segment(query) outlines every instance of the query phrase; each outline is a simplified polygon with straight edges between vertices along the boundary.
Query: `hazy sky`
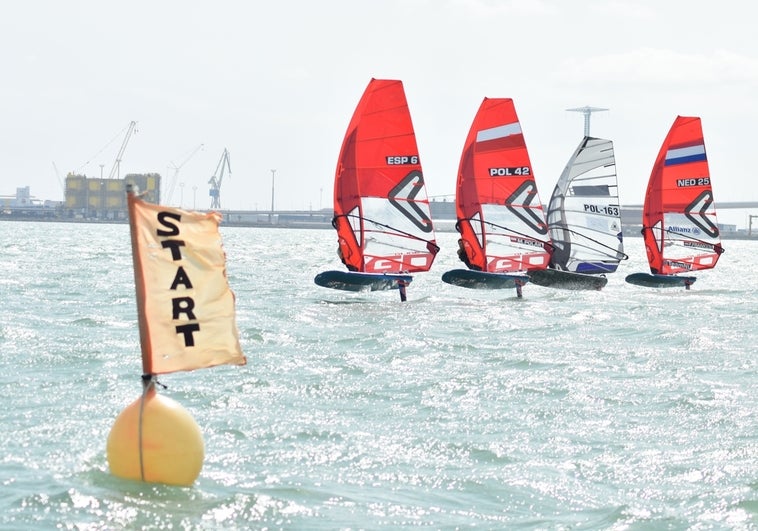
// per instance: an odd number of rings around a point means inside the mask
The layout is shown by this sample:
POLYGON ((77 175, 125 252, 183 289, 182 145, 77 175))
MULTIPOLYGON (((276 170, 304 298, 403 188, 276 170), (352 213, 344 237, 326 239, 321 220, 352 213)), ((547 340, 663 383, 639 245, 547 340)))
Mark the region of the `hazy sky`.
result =
POLYGON ((110 172, 130 120, 139 122, 122 158, 121 173, 161 172, 168 187, 179 164, 172 204, 208 208, 208 183, 225 148, 229 148, 232 173, 224 179, 221 192, 222 209, 268 209, 271 201, 271 169, 276 169, 276 209, 331 208, 335 164, 350 116, 371 77, 402 79, 408 98, 429 196, 453 196, 461 148, 482 97, 512 97, 516 104, 542 200, 546 202, 563 167, 583 135, 583 116, 565 109, 589 105, 611 109, 592 116, 592 135, 614 140, 622 204, 641 204, 651 165, 676 115, 701 116, 716 201, 758 200, 754 157, 758 116, 758 33, 755 29, 756 8, 749 2, 685 0, 335 0, 217 1, 169 0, 131 1, 33 0, 3 4, 0 19, 0 117, 1 195, 13 195, 17 187, 30 186, 33 197, 63 200, 62 184, 69 170, 96 177, 110 172), (186 160, 201 143, 205 147, 186 160))

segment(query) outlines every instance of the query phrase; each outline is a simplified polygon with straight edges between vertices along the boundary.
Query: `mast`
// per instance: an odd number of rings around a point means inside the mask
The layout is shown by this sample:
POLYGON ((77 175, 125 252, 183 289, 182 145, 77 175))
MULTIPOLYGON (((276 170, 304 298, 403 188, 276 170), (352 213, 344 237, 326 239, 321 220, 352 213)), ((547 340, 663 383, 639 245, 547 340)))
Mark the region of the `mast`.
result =
POLYGON ((139 255, 139 233, 136 218, 136 204, 138 193, 137 187, 127 182, 126 186, 128 213, 132 251, 137 308, 143 371, 143 379, 153 375, 152 357, 152 346, 149 340, 149 323, 144 308, 146 296, 145 283, 145 275, 139 255))
POLYGON ((582 107, 566 109, 566 111, 579 112, 584 114, 584 136, 589 137, 590 135, 590 117, 593 112, 607 111, 610 109, 604 108, 595 107, 587 106, 582 107))

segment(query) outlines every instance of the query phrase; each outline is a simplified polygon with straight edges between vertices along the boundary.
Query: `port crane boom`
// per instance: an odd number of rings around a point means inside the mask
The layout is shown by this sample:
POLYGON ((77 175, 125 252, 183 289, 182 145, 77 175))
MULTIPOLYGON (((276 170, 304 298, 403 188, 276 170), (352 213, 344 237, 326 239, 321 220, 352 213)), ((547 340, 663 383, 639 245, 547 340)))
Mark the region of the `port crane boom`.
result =
POLYGON ((115 160, 114 165, 109 175, 108 179, 119 178, 120 176, 120 165, 124 152, 132 134, 136 131, 136 121, 131 121, 127 129, 127 131, 115 160))
POLYGON ((171 204, 171 200, 177 181, 179 172, 182 167, 200 150, 205 146, 201 143, 177 166, 172 161, 171 167, 174 171, 169 187, 168 186, 164 204, 169 205, 171 204))
POLYGON ((225 148, 214 173, 208 182, 211 186, 210 187, 209 194, 211 198, 210 209, 221 209, 220 192, 225 170, 228 169, 229 175, 231 175, 230 159, 228 150, 225 148))

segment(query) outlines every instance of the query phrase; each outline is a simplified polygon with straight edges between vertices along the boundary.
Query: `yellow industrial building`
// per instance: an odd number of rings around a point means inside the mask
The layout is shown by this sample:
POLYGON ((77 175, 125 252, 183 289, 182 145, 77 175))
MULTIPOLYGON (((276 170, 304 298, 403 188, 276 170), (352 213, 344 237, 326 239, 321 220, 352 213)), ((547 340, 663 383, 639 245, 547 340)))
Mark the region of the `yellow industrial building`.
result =
POLYGON ((160 204, 160 195, 161 175, 156 173, 138 174, 128 174, 122 179, 91 178, 73 173, 69 173, 66 178, 65 185, 65 200, 64 209, 69 217, 95 218, 105 220, 127 219, 126 185, 130 184, 137 187, 140 192, 146 192, 146 200, 152 203, 160 204))

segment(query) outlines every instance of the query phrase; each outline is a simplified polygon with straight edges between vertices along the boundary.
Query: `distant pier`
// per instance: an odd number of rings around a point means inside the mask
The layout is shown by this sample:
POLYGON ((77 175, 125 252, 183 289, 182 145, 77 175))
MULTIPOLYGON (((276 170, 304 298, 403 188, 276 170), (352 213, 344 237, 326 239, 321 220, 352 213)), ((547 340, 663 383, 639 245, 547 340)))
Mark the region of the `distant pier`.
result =
MULTIPOLYGON (((222 225, 242 227, 279 228, 331 229, 332 208, 317 210, 280 210, 276 211, 220 210, 223 217, 222 225)), ((60 205, 53 207, 38 206, 10 207, 6 205, 0 212, 0 220, 77 222, 92 223, 127 223, 126 211, 114 210, 103 212, 90 212, 88 215, 82 211, 64 208, 60 205)), ((438 232, 455 232, 456 209, 454 201, 430 201, 432 219, 438 232)), ((641 228, 642 205, 626 205, 621 207, 621 221, 625 236, 638 236, 641 228)), ((758 210, 758 202, 754 201, 716 203, 716 212, 731 209, 758 210)), ((745 228, 738 231, 727 227, 722 227, 722 238, 737 237, 742 238, 748 236, 748 232, 745 228)), ((753 238, 758 238, 758 228, 749 235, 753 238)))

